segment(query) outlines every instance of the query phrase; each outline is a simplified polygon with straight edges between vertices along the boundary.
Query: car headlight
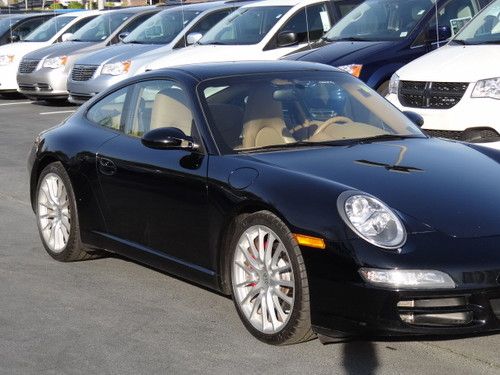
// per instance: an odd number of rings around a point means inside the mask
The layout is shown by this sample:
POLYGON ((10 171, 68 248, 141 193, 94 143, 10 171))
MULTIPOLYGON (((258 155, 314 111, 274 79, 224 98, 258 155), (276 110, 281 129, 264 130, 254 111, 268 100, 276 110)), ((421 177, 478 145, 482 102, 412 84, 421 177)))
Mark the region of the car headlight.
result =
POLYGON ((448 274, 434 270, 411 270, 389 269, 389 270, 369 268, 360 268, 359 273, 366 282, 381 287, 397 289, 448 289, 455 288, 455 283, 448 274))
POLYGON ((0 66, 4 66, 8 65, 14 61, 15 56, 13 55, 0 55, 0 66))
POLYGON ((389 83, 388 92, 390 94, 395 94, 397 95, 399 90, 399 86, 400 80, 399 76, 395 73, 394 73, 391 78, 389 83))
POLYGON ((348 65, 338 66, 337 68, 345 71, 358 78, 360 76, 363 65, 359 64, 352 64, 348 65))
POLYGON ((496 78, 492 78, 478 81, 475 86, 471 95, 472 98, 487 98, 500 99, 500 77, 496 78))
POLYGON ((44 68, 48 68, 55 69, 65 66, 67 62, 67 56, 58 56, 56 57, 48 58, 44 61, 43 66, 44 68))
POLYGON ((131 60, 126 60, 128 61, 124 61, 116 63, 105 64, 102 69, 101 74, 104 75, 115 75, 113 76, 124 74, 128 72, 130 68, 131 64, 131 60))
POLYGON ((386 249, 397 249, 404 245, 406 238, 406 231, 401 221, 391 209, 381 201, 376 198, 364 193, 353 191, 346 191, 339 196, 337 203, 338 210, 341 216, 348 226, 359 236, 368 242, 376 246, 386 249))

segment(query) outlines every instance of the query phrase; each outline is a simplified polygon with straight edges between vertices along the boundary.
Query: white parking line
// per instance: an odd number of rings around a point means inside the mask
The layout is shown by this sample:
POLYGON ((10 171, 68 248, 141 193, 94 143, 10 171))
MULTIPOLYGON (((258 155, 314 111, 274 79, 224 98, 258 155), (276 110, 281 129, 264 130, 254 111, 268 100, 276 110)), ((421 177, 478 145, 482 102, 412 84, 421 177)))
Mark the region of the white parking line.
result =
POLYGON ((0 106, 7 106, 16 105, 29 104, 34 103, 30 101, 28 102, 20 102, 4 103, 0 104, 0 106))
POLYGON ((72 113, 76 111, 74 110, 65 110, 61 111, 57 111, 45 112, 38 113, 41 115, 47 115, 63 113, 72 113))

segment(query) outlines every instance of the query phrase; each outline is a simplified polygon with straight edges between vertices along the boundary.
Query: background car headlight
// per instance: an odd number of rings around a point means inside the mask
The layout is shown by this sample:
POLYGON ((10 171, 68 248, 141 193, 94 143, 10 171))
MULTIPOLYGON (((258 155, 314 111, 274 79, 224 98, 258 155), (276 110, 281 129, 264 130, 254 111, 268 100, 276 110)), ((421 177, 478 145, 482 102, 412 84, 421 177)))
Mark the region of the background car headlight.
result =
POLYGON ((130 60, 116 63, 105 64, 102 69, 101 74, 104 75, 120 75, 128 72, 131 65, 131 61, 130 60))
POLYGON ((388 92, 390 94, 398 94, 400 80, 399 76, 395 73, 394 73, 391 78, 389 83, 388 92))
POLYGON ((0 66, 4 66, 8 65, 14 61, 14 55, 0 55, 0 66))
POLYGON ((401 221, 391 209, 379 200, 369 195, 358 192, 348 191, 341 194, 338 199, 337 204, 340 215, 349 227, 359 236, 368 242, 385 249, 397 249, 404 245, 406 238, 406 231, 401 221))
POLYGON ((48 58, 43 62, 43 67, 47 68, 56 69, 66 65, 67 61, 67 56, 56 56, 58 57, 48 58))
POLYGON ((348 65, 338 66, 337 68, 345 71, 358 78, 360 76, 363 65, 359 64, 352 64, 348 65))
POLYGON ((472 98, 487 98, 500 99, 500 77, 496 78, 492 78, 478 81, 475 86, 471 95, 472 98))
POLYGON ((448 274, 434 270, 406 270, 392 269, 388 270, 368 268, 360 268, 359 273, 366 282, 377 286, 398 289, 446 289, 455 288, 455 283, 448 274))

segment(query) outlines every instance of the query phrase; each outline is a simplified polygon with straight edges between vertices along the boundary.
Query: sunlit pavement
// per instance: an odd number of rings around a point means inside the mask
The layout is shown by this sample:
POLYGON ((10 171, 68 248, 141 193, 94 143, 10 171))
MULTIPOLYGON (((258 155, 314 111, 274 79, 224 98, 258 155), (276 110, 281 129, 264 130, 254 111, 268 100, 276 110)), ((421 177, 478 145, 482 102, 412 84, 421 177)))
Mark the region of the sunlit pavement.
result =
POLYGON ((69 264, 57 263, 46 254, 39 240, 34 216, 29 205, 26 157, 32 141, 39 132, 59 123, 77 108, 70 105, 45 105, 20 98, 16 99, 0 99, 0 374, 216 374, 263 373, 280 374, 500 374, 500 335, 445 341, 419 342, 356 342, 322 346, 318 340, 299 345, 284 347, 271 347, 257 341, 244 329, 229 299, 173 277, 122 259, 112 258, 69 264))

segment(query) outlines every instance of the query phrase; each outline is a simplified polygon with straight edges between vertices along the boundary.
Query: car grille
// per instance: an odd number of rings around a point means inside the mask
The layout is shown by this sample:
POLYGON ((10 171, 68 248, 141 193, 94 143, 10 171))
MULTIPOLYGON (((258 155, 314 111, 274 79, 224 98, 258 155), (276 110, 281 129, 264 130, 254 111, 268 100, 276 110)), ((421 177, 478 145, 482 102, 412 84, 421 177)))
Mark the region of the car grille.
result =
POLYGON ((98 67, 99 66, 89 65, 75 65, 72 70, 71 75, 72 80, 75 81, 86 81, 91 79, 98 67))
POLYGON ((442 109, 452 108, 454 106, 460 101, 468 87, 469 83, 443 82, 433 82, 411 81, 401 81, 400 84, 398 96, 401 104, 406 107, 419 108, 442 109))
POLYGON ((35 70, 38 65, 40 61, 38 58, 38 60, 30 59, 24 59, 20 61, 19 69, 19 73, 23 73, 26 74, 31 73, 35 70))

